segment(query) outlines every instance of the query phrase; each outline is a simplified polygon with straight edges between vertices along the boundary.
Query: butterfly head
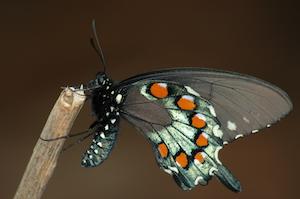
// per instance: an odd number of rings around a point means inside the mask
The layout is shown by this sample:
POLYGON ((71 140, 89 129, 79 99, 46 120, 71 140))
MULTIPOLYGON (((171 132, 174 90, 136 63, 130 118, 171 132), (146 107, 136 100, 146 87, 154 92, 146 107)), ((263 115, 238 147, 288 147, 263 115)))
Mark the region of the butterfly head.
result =
POLYGON ((92 85, 91 86, 97 89, 101 89, 105 88, 104 89, 108 86, 110 87, 112 84, 112 82, 104 72, 98 72, 96 75, 96 76, 95 80, 92 81, 92 85))
POLYGON ((96 79, 99 84, 101 84, 107 80, 108 79, 107 75, 103 72, 98 72, 96 75, 96 79))

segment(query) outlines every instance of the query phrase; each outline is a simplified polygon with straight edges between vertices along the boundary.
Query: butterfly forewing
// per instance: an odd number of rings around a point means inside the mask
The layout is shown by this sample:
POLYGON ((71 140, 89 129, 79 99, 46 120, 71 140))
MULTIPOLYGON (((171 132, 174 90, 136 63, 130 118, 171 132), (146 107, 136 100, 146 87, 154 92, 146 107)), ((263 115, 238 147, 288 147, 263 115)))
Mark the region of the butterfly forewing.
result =
POLYGON ((181 68, 165 70, 160 71, 137 76, 124 81, 120 83, 120 87, 126 87, 133 84, 147 80, 148 81, 153 80, 171 82, 187 86, 195 91, 204 99, 208 100, 214 108, 215 113, 220 123, 220 127, 224 132, 223 140, 228 143, 236 138, 252 133, 256 133, 260 129, 267 127, 276 122, 288 113, 292 108, 292 104, 289 98, 285 92, 279 88, 269 83, 251 76, 236 73, 195 67, 196 68, 181 68))

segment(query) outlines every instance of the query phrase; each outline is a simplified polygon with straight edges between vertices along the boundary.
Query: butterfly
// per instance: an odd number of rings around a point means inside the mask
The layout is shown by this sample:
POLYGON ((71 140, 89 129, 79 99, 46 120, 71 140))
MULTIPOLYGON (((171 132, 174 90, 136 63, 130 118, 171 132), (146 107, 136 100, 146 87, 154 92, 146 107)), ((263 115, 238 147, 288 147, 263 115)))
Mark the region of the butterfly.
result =
POLYGON ((227 144, 239 138, 256 132, 278 121, 292 110, 293 105, 288 95, 278 87, 260 79, 247 75, 226 71, 208 68, 188 67, 168 69, 141 74, 116 83, 111 80, 105 72, 106 63, 95 30, 95 23, 93 22, 94 37, 91 41, 94 48, 98 54, 105 70, 97 74, 95 80, 91 80, 84 90, 90 97, 92 109, 96 119, 89 129, 93 137, 90 146, 83 155, 81 166, 86 167, 95 167, 101 164, 109 155, 117 139, 119 122, 122 117, 135 126, 149 141, 153 149, 159 167, 172 176, 177 184, 184 190, 190 190, 199 184, 205 186, 214 175, 227 187, 231 190, 237 192, 241 191, 240 183, 218 158, 218 152, 227 144))

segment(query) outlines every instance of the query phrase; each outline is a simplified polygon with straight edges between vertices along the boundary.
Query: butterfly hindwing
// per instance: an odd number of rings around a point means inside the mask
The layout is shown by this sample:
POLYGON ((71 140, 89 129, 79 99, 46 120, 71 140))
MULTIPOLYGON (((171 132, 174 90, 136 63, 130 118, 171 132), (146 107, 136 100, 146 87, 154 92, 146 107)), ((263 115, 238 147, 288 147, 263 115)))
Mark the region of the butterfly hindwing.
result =
POLYGON ((127 119, 143 132, 150 141, 155 152, 157 161, 161 168, 173 176, 178 185, 187 190, 192 188, 199 184, 205 185, 215 173, 228 186, 233 190, 239 191, 240 187, 239 182, 228 172, 224 173, 226 170, 219 169, 222 165, 218 158, 218 152, 223 146, 222 136, 223 136, 218 119, 216 118, 213 106, 190 87, 165 81, 146 81, 135 84, 129 93, 131 98, 134 92, 136 98, 134 101, 127 98, 121 111, 127 119), (142 109, 143 114, 139 113, 142 109))

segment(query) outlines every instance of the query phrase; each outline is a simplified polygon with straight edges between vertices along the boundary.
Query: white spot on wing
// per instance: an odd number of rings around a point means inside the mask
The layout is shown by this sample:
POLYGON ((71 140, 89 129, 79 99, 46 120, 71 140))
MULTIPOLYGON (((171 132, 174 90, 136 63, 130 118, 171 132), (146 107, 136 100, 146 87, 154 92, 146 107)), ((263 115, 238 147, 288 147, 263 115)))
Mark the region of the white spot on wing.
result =
POLYGON ((244 136, 243 134, 239 134, 235 136, 235 140, 236 139, 240 138, 244 136))
POLYGON ((172 171, 173 171, 177 173, 179 172, 177 168, 175 167, 167 167, 172 171))
POLYGON ((201 163, 196 159, 194 159, 194 164, 197 165, 201 165, 201 163))
POLYGON ((209 171, 209 175, 212 176, 215 174, 212 172, 217 171, 218 171, 218 169, 214 167, 211 167, 209 171))
POLYGON ((109 129, 108 123, 107 125, 105 125, 104 129, 107 130, 109 129))
POLYGON ((220 126, 219 125, 215 125, 213 128, 213 134, 217 137, 222 138, 223 137, 223 133, 222 130, 219 129, 220 126))
POLYGON ((270 128, 271 126, 271 124, 269 124, 265 127, 270 128))
POLYGON ((110 120, 113 125, 116 121, 116 119, 112 119, 110 120))
POLYGON ((252 130, 252 133, 256 133, 260 130, 255 129, 257 130, 252 130))
POLYGON ((200 97, 200 94, 195 91, 195 90, 188 86, 185 86, 186 89, 188 93, 192 94, 196 96, 200 97))
MULTIPOLYGON (((201 165, 202 164, 199 160, 195 159, 194 158, 194 163, 197 165, 201 165)), ((205 159, 207 156, 204 152, 201 152, 202 157, 205 159)))
POLYGON ((206 121, 206 117, 202 114, 201 113, 197 113, 195 116, 200 119, 204 121, 206 121))
POLYGON ((172 171, 168 169, 164 169, 164 171, 170 175, 173 175, 172 171))
POLYGON ((246 123, 250 123, 250 120, 246 117, 244 115, 243 119, 246 123))
POLYGON ((208 108, 211 114, 215 117, 216 117, 216 113, 214 107, 211 105, 209 105, 208 108))
POLYGON ((227 145, 228 143, 229 142, 225 141, 224 140, 223 145, 227 145))
POLYGON ((235 123, 230 121, 228 121, 227 124, 227 128, 232 131, 236 131, 237 127, 235 123))
POLYGON ((207 139, 208 139, 208 135, 206 133, 202 132, 202 136, 207 139))
POLYGON ((182 98, 185 99, 189 100, 190 101, 194 101, 194 97, 189 95, 183 95, 182 98))
POLYGON ((219 151, 223 148, 221 146, 217 146, 219 147, 216 147, 216 149, 214 153, 215 160, 220 164, 222 165, 222 162, 219 160, 218 155, 219 151))
POLYGON ((204 180, 202 176, 198 176, 195 180, 194 185, 198 185, 200 181, 203 181, 204 180))
POLYGON ((165 83, 158 83, 159 86, 165 88, 167 88, 167 84, 165 83))

